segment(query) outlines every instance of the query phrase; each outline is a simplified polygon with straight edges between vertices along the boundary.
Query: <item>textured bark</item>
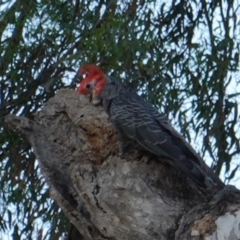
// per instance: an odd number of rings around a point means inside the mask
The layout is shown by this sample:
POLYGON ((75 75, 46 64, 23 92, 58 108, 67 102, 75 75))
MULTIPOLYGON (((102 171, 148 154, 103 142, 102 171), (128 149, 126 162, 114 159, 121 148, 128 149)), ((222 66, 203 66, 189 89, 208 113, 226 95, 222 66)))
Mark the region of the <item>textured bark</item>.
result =
POLYGON ((221 236, 229 236, 233 239, 240 239, 239 223, 240 219, 240 195, 238 190, 231 186, 227 186, 213 197, 211 193, 203 194, 179 171, 163 162, 154 160, 147 162, 149 156, 145 156, 138 152, 137 149, 133 150, 122 159, 117 156, 118 144, 117 137, 102 107, 94 107, 85 96, 80 97, 76 92, 68 89, 63 89, 58 92, 54 98, 50 99, 47 105, 30 120, 10 115, 6 119, 7 123, 14 129, 25 136, 32 146, 37 157, 42 172, 51 190, 51 196, 63 210, 69 219, 79 231, 77 239, 107 239, 120 240, 129 239, 133 240, 174 239, 229 239, 221 236), (229 225, 226 231, 220 226, 222 222, 229 225))

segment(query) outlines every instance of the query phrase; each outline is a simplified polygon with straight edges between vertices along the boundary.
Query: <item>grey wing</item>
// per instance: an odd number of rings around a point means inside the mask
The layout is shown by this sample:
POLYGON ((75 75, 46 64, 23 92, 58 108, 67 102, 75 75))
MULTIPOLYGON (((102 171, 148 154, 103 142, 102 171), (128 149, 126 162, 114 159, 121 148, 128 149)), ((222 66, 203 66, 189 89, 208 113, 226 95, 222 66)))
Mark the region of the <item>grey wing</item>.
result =
POLYGON ((110 113, 110 117, 119 130, 127 137, 136 141, 145 149, 158 156, 164 156, 171 160, 172 165, 179 167, 183 171, 190 177, 200 184, 204 181, 204 177, 198 168, 202 165, 197 157, 197 155, 191 147, 177 132, 171 125, 168 120, 149 104, 138 96, 131 93, 127 93, 115 98, 111 104, 110 113))

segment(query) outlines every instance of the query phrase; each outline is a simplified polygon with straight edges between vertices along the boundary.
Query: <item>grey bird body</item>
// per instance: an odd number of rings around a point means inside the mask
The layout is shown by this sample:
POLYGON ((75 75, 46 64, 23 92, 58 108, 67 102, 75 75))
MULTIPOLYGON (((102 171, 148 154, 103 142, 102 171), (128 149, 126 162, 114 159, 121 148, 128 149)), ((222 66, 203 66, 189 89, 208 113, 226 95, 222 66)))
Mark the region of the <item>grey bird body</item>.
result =
POLYGON ((119 135, 122 148, 119 150, 123 152, 125 143, 124 138, 128 138, 135 141, 144 149, 159 157, 166 157, 171 165, 180 169, 200 187, 219 188, 221 189, 224 185, 221 181, 204 162, 194 150, 172 126, 166 117, 150 104, 126 86, 118 82, 108 79, 108 82, 100 95, 105 110, 119 135))

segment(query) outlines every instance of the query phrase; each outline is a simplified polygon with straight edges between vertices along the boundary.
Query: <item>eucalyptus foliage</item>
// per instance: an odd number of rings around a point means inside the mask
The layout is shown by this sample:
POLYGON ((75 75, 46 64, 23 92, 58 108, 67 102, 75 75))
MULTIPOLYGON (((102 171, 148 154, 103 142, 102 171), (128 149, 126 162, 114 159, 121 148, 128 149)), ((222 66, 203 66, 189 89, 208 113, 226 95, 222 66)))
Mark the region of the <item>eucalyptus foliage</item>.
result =
POLYGON ((54 1, 40 0, 17 0, 13 1, 0 1, 0 82, 1 86, 0 91, 0 175, 1 181, 0 202, 0 230, 5 234, 11 234, 14 239, 43 239, 59 239, 67 231, 68 223, 63 214, 49 197, 48 189, 40 172, 30 145, 7 127, 4 123, 4 117, 9 113, 34 118, 33 113, 42 108, 48 99, 54 95, 57 90, 63 87, 76 88, 73 76, 80 65, 86 63, 95 63, 114 76, 119 77, 168 115, 188 141, 196 143, 202 157, 211 159, 213 169, 219 176, 220 172, 228 180, 233 179, 238 170, 239 140, 239 79, 240 9, 239 0, 212 1, 200 0, 186 1, 182 0, 172 1, 128 0, 124 1, 110 0, 76 0, 68 1, 58 0, 54 1))

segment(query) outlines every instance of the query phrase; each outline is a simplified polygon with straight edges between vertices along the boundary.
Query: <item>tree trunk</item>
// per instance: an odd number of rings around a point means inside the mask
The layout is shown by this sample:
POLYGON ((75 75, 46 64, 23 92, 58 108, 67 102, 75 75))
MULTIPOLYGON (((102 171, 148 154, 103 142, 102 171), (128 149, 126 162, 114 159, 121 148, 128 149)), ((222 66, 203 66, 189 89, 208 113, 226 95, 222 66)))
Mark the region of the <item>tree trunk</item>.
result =
POLYGON ((78 95, 76 91, 62 88, 48 103, 41 111, 35 114, 33 120, 11 115, 7 116, 6 121, 14 129, 25 136, 32 145, 42 172, 50 188, 51 196, 63 210, 68 218, 78 230, 82 239, 88 240, 97 239, 127 240, 182 239, 240 239, 240 193, 235 187, 227 186, 216 194, 208 193, 204 194, 186 177, 178 170, 163 162, 154 160, 147 162, 147 158, 136 150, 132 150, 122 159, 117 156, 118 144, 117 137, 102 107, 94 107, 86 97, 78 95))

